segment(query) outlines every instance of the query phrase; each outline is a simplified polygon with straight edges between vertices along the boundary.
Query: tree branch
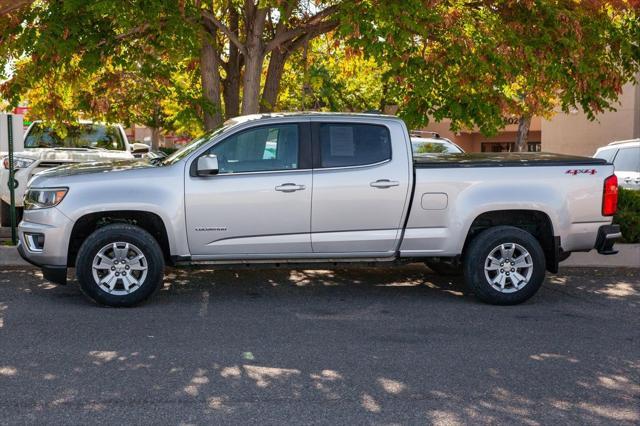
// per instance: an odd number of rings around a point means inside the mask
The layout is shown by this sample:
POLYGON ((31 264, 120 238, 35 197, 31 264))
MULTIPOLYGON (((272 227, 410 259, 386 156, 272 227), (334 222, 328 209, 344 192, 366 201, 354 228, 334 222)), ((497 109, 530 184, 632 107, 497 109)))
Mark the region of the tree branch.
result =
MULTIPOLYGON (((328 23, 324 19, 330 16, 336 12, 338 8, 337 4, 326 8, 312 16, 298 26, 289 30, 285 31, 284 30, 278 31, 272 40, 266 44, 265 50, 268 52, 293 39, 301 35, 316 31, 320 27, 324 27, 328 23)), ((334 29, 338 22, 335 22, 334 29)))
POLYGON ((236 34, 229 29, 226 25, 216 18, 212 12, 206 10, 202 10, 202 16, 209 22, 217 27, 220 31, 226 35, 229 39, 242 53, 246 53, 246 48, 244 44, 240 40, 236 34))

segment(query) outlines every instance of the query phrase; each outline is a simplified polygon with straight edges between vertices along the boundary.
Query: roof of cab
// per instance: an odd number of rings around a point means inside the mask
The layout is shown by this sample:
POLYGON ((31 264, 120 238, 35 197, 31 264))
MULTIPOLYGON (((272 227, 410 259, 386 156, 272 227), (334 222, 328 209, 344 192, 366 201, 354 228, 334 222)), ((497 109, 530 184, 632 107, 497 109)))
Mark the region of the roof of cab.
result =
POLYGON ((279 118, 302 117, 324 117, 328 118, 333 117, 373 118, 379 118, 399 120, 401 119, 395 116, 377 113, 355 113, 333 112, 304 111, 302 112, 288 112, 266 113, 254 114, 235 117, 227 121, 237 124, 255 120, 279 118))

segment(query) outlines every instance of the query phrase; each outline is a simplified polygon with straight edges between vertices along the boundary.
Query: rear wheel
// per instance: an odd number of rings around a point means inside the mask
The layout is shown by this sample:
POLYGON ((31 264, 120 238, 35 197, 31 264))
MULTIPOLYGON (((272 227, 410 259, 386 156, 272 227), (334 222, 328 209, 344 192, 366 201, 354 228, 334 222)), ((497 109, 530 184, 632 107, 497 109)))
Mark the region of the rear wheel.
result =
POLYGON ((473 239, 466 250, 464 262, 464 270, 465 280, 468 286, 478 298, 487 303, 502 305, 511 305, 524 302, 535 294, 542 284, 545 274, 545 259, 543 250, 536 238, 527 232, 515 227, 507 226, 498 226, 482 232, 473 239))
POLYGON ((156 240, 147 232, 139 227, 127 224, 112 224, 98 229, 85 240, 78 253, 76 264, 76 272, 82 291, 89 297, 98 303, 105 305, 120 307, 136 305, 149 297, 158 289, 162 282, 164 270, 164 260, 162 251, 156 240))

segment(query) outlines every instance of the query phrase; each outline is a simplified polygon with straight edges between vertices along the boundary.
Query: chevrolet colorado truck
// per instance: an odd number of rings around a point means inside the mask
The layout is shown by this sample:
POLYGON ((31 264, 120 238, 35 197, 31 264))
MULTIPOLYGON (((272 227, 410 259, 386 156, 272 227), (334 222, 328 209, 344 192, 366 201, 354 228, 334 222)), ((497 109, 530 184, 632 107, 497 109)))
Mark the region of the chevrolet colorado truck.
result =
POLYGON ((25 197, 24 219, 19 226, 19 251, 26 260, 41 267, 45 278, 60 284, 67 283, 67 267, 74 267, 82 291, 97 303, 113 306, 132 306, 146 299, 162 285, 165 264, 245 266, 339 265, 346 262, 391 266, 411 262, 426 262, 434 267, 460 265, 468 286, 479 299, 492 304, 517 304, 530 298, 541 286, 546 270, 554 272, 570 252, 596 249, 602 254, 615 254, 613 246, 621 232, 611 221, 617 205, 617 182, 612 165, 605 160, 543 153, 521 154, 448 154, 436 156, 414 156, 406 123, 395 117, 365 114, 295 113, 245 116, 233 119, 216 131, 204 135, 162 161, 96 163, 61 166, 41 172, 32 179, 25 197))
MULTIPOLYGON (((130 144, 122 126, 84 121, 66 126, 63 132, 49 127, 39 121, 35 121, 30 125, 25 134, 23 151, 14 153, 15 182, 15 199, 19 217, 21 217, 23 208, 22 201, 28 180, 37 173, 46 169, 66 164, 99 161, 107 161, 128 159, 133 160, 135 154, 140 154, 148 152, 148 146, 140 143, 130 144)), ((9 211, 10 196, 8 184, 9 174, 9 161, 6 153, 0 153, 0 226, 10 226, 9 211)))

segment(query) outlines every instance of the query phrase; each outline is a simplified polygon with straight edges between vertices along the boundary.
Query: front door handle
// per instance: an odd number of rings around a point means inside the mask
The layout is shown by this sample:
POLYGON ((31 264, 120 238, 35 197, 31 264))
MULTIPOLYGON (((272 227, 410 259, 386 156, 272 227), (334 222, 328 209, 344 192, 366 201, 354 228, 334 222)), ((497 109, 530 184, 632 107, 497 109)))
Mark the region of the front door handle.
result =
POLYGON ((276 192, 277 191, 284 192, 293 192, 306 189, 305 185, 300 185, 293 183, 285 183, 283 184, 275 187, 276 192))
POLYGON ((381 179, 370 183, 370 186, 376 188, 382 188, 380 189, 388 188, 396 186, 399 186, 399 182, 386 179, 381 179))

